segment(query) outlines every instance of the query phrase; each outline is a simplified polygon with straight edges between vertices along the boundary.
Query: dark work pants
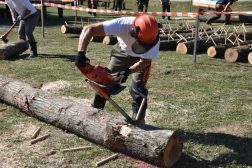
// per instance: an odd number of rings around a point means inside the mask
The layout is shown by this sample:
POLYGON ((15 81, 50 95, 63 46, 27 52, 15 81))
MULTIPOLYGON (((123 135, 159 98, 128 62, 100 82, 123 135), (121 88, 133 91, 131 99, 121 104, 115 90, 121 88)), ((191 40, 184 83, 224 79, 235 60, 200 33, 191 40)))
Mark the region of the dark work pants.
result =
POLYGON ((144 0, 145 8, 145 12, 147 12, 148 8, 149 0, 144 0))
MULTIPOLYGON (((88 0, 88 8, 90 8, 91 10, 92 6, 91 0, 88 0)), ((93 13, 89 12, 87 13, 91 15, 93 13)))
MULTIPOLYGON (((98 3, 99 2, 95 0, 93 1, 93 5, 92 9, 97 9, 98 3)), ((94 12, 93 11, 92 16, 96 16, 96 12, 94 12)))
POLYGON ((19 26, 18 35, 18 39, 22 39, 26 40, 26 35, 27 37, 29 42, 32 43, 36 42, 34 36, 33 37, 33 32, 35 28, 39 17, 38 12, 35 13, 27 17, 25 20, 21 20, 19 26))
POLYGON ((122 0, 116 0, 115 9, 116 12, 118 7, 118 11, 121 11, 122 7, 122 0))
POLYGON ((143 0, 137 0, 138 10, 138 12, 143 12, 143 0), (141 5, 139 7, 139 3, 141 2, 141 5))
MULTIPOLYGON (((169 2, 163 2, 162 5, 162 12, 166 12, 167 9, 167 12, 170 12, 170 6, 169 2)), ((162 16, 162 19, 165 19, 165 16, 162 16)), ((170 19, 170 16, 168 16, 168 19, 170 19)))
MULTIPOLYGON (((146 90, 146 85, 148 80, 151 69, 151 60, 150 63, 141 71, 132 74, 132 83, 130 87, 129 91, 132 97, 132 105, 133 115, 135 115, 138 111, 140 107, 141 103, 143 99, 143 95, 147 96, 148 92, 147 88, 146 90)), ((116 44, 111 51, 111 59, 108 67, 111 71, 112 76, 114 76, 118 73, 134 64, 140 60, 140 57, 133 57, 128 55, 118 47, 118 44, 116 44)), ((95 96, 90 104, 94 107, 103 109, 105 105, 106 100, 105 98, 101 98, 99 95, 95 94, 95 96)), ((139 122, 144 123, 144 120, 147 107, 147 98, 146 101, 142 110, 141 114, 139 118, 139 122)))

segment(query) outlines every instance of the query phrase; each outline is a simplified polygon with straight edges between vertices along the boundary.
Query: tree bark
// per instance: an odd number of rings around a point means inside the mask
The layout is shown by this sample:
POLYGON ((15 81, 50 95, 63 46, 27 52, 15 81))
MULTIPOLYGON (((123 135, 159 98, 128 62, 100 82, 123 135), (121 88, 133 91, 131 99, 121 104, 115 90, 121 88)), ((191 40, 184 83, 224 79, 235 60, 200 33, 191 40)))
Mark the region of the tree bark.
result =
MULTIPOLYGON (((230 22, 241 23, 252 23, 252 16, 240 15, 236 16, 238 15, 231 15, 230 20, 230 22)), ((200 15, 199 18, 200 18, 200 22, 205 22, 210 18, 214 16, 209 15, 200 15)), ((215 23, 224 23, 225 21, 225 15, 223 15, 220 17, 221 18, 214 21, 212 22, 215 23)))
POLYGON ((118 41, 117 42, 117 37, 113 36, 105 36, 103 40, 103 44, 110 45, 115 45, 118 41))
POLYGON ((29 48, 29 45, 27 41, 23 40, 18 40, 18 41, 7 44, 1 47, 0 48, 0 60, 4 60, 11 57, 18 56, 20 54, 21 54, 29 48))
POLYGON ((248 56, 248 61, 251 65, 252 63, 252 52, 250 52, 248 56))
POLYGON ((63 25, 61 27, 61 32, 64 34, 81 34, 83 27, 75 27, 63 25))
POLYGON ((226 50, 224 55, 226 60, 229 62, 235 62, 244 61, 248 61, 248 56, 251 51, 250 49, 252 46, 250 45, 243 45, 241 46, 233 47, 226 50))
POLYGON ((126 122, 124 118, 111 115, 101 110, 93 108, 89 106, 75 102, 71 100, 61 98, 54 96, 39 89, 31 87, 30 85, 18 80, 0 74, 0 100, 17 108, 20 109, 28 114, 41 120, 77 134, 93 142, 106 147, 113 151, 125 153, 139 159, 161 166, 171 166, 175 164, 181 156, 183 144, 179 133, 175 130, 168 130, 152 126, 139 123, 136 127, 129 122, 126 122))
POLYGON ((105 36, 92 36, 91 40, 89 41, 96 42, 103 42, 103 40, 105 36))
MULTIPOLYGON (((171 40, 167 41, 169 40, 164 40, 160 41, 160 45, 159 50, 176 50, 176 48, 178 44, 178 41, 181 39, 177 39, 175 40, 171 40)), ((186 38, 187 41, 194 40, 194 37, 190 38, 186 38)), ((181 42, 185 41, 183 39, 182 38, 181 42)))
MULTIPOLYGON (((212 46, 207 49, 207 53, 209 57, 216 58, 224 57, 225 52, 228 48, 232 48, 233 47, 238 46, 238 43, 233 44, 235 45, 231 44, 219 44, 219 45, 215 47, 216 46, 212 46)), ((240 45, 246 45, 252 43, 252 40, 251 40, 244 42, 240 43, 240 45)))

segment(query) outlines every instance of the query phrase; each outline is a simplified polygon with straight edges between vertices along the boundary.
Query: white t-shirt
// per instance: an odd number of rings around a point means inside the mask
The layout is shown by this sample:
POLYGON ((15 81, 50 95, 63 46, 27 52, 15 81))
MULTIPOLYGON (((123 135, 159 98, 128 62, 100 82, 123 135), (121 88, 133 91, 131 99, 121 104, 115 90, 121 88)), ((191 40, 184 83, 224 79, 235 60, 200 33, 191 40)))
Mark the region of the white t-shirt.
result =
POLYGON ((110 21, 107 21, 103 22, 103 24, 104 30, 106 35, 112 35, 117 36, 117 39, 121 46, 121 49, 127 54, 134 57, 139 57, 147 59, 154 59, 158 57, 159 47, 160 43, 160 39, 159 38, 159 42, 152 48, 147 52, 143 54, 136 54, 132 51, 131 46, 136 40, 135 38, 131 36, 129 32, 133 26, 134 21, 135 17, 122 17, 120 18, 114 19, 110 21))
POLYGON ((35 13, 37 11, 35 7, 31 4, 29 0, 6 0, 7 4, 9 7, 11 11, 15 11, 20 15, 25 11, 23 10, 27 9, 31 11, 29 15, 26 16, 26 17, 31 15, 35 13))

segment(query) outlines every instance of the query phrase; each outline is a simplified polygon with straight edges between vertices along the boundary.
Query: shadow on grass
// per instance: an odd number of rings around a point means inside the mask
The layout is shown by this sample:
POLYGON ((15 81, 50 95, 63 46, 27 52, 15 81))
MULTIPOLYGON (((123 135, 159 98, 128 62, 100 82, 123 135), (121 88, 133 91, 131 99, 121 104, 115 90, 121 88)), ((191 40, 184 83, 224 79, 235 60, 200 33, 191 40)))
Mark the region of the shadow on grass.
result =
POLYGON ((192 153, 188 154, 182 153, 182 155, 179 160, 174 166, 175 168, 186 167, 228 167, 239 166, 243 167, 243 166, 247 167, 252 166, 252 148, 251 143, 252 145, 252 139, 250 138, 246 138, 238 137, 233 135, 221 133, 201 133, 185 132, 181 132, 183 139, 184 144, 188 141, 199 144, 211 146, 216 146, 217 149, 219 145, 220 146, 224 146, 229 149, 233 151, 228 153, 223 153, 217 156, 216 156, 214 160, 206 160, 202 158, 198 155, 197 156, 192 153))

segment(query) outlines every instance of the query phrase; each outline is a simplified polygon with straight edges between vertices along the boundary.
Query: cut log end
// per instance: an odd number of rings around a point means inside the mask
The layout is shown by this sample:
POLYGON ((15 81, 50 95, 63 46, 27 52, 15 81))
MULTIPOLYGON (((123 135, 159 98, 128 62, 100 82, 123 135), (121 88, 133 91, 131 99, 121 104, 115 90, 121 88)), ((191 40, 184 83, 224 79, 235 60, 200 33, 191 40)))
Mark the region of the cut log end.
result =
POLYGON ((66 32, 66 27, 67 26, 63 25, 61 27, 61 31, 64 35, 66 32))
POLYGON ((176 52, 179 53, 183 54, 187 54, 187 48, 185 44, 183 43, 179 43, 176 48, 176 52))
POLYGON ((108 45, 110 40, 109 36, 105 36, 103 40, 103 44, 104 44, 108 45))
POLYGON ((169 140, 167 144, 164 152, 164 156, 163 159, 164 163, 163 165, 167 167, 171 167, 172 166, 177 162, 180 157, 182 153, 183 144, 182 141, 180 134, 176 131, 175 131, 169 140))
POLYGON ((227 49, 224 56, 225 56, 225 58, 227 61, 233 63, 231 62, 236 62, 238 59, 239 54, 238 53, 236 50, 237 49, 230 48, 228 49, 227 49))
POLYGON ((5 58, 5 52, 1 50, 0 51, 0 60, 4 60, 5 58))
POLYGON ((207 52, 208 56, 213 58, 214 57, 215 57, 217 52, 216 51, 215 47, 212 46, 208 48, 207 52))
POLYGON ((250 52, 248 56, 248 61, 251 65, 252 63, 252 52, 250 52))

